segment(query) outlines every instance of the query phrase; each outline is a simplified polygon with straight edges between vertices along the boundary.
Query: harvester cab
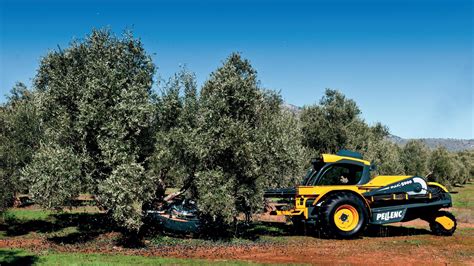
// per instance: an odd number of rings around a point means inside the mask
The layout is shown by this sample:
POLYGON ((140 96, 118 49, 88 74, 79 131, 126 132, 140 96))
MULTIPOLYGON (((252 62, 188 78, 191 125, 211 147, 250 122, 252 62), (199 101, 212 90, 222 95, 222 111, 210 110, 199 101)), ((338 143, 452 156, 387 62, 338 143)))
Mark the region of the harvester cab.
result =
POLYGON ((368 161, 362 160, 362 156, 358 153, 347 151, 340 151, 337 155, 323 154, 320 158, 314 159, 311 162, 312 166, 305 177, 303 181, 302 185, 306 186, 325 185, 354 185, 367 183, 370 179, 370 172, 373 167, 368 161))
POLYGON ((415 176, 379 176, 371 177, 371 172, 376 167, 368 161, 364 160, 361 154, 355 152, 343 150, 335 154, 322 154, 320 158, 311 160, 312 166, 299 186, 292 188, 267 190, 264 196, 269 199, 280 199, 289 204, 277 206, 270 214, 290 216, 296 226, 307 223, 316 225, 320 232, 331 237, 342 238, 351 238, 362 234, 368 224, 383 224, 408 221, 419 218, 428 222, 433 233, 439 235, 452 235, 456 228, 456 220, 452 214, 439 209, 451 207, 452 203, 450 195, 446 188, 440 184, 427 181, 425 177, 415 176))

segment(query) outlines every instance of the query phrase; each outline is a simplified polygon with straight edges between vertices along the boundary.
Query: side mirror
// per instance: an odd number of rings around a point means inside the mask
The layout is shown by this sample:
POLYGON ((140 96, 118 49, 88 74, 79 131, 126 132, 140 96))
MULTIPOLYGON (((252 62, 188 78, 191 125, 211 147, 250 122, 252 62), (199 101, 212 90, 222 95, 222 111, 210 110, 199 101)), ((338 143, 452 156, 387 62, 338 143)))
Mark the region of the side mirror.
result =
POLYGON ((372 171, 378 170, 377 169, 377 165, 376 165, 372 163, 371 162, 370 169, 372 171))

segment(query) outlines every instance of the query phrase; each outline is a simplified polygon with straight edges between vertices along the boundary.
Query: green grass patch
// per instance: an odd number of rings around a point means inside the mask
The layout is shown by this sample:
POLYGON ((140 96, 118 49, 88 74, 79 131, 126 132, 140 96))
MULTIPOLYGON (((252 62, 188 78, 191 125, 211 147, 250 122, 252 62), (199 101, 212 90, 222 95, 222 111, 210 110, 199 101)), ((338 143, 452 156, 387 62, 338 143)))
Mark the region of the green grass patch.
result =
POLYGON ((23 250, 17 249, 0 249, 0 265, 31 265, 35 263, 38 259, 38 257, 23 250))
POLYGON ((292 239, 299 236, 273 236, 263 235, 265 236, 260 236, 259 241, 259 242, 277 244, 283 244, 291 242, 292 239))
POLYGON ((48 237, 64 237, 72 234, 79 233, 78 228, 74 226, 70 226, 70 227, 63 228, 57 231, 52 232, 44 234, 48 237))
POLYGON ((202 264, 205 263, 197 260, 190 260, 169 258, 136 256, 117 255, 101 254, 90 254, 68 253, 61 254, 57 253, 50 254, 41 256, 37 264, 38 265, 146 265, 169 264, 202 264))
POLYGON ((152 238, 150 241, 153 245, 158 246, 173 246, 177 245, 188 246, 199 246, 208 245, 207 241, 206 240, 190 238, 183 238, 175 237, 164 235, 160 235, 152 238))
POLYGON ((456 235, 467 236, 474 237, 474 228, 457 228, 455 234, 456 235))
POLYGON ((406 245, 410 245, 420 247, 422 245, 427 244, 427 241, 423 239, 407 239, 409 240, 405 240, 400 244, 406 245))
POLYGON ((49 221, 53 220, 53 215, 58 214, 63 214, 72 213, 76 214, 89 213, 91 214, 99 212, 97 207, 84 206, 76 207, 70 209, 65 209, 62 211, 58 211, 42 209, 31 209, 13 208, 9 209, 2 214, 4 222, 9 220, 7 219, 13 219, 21 221, 34 221, 32 220, 41 221, 49 221))
POLYGON ((26 220, 47 220, 51 214, 58 213, 53 211, 40 209, 9 209, 4 213, 5 220, 9 219, 26 220))
POLYGON ((179 246, 186 247, 219 246, 237 246, 252 245, 262 242, 260 241, 256 241, 248 239, 240 238, 234 238, 213 240, 209 239, 189 238, 183 238, 164 235, 159 235, 161 236, 156 236, 150 239, 150 243, 156 247, 163 246, 179 246))
POLYGON ((247 232, 249 234, 263 234, 278 235, 282 235, 286 233, 285 230, 280 227, 264 224, 255 224, 252 228, 248 229, 247 232))
POLYGON ((238 261, 210 261, 195 259, 179 259, 173 258, 151 257, 129 255, 107 254, 93 254, 71 253, 67 253, 45 252, 37 254, 18 249, 13 250, 7 249, 0 249, 0 265, 8 264, 13 265, 95 265, 159 265, 163 264, 192 265, 205 265, 209 264, 224 265, 257 265, 248 262, 238 261))
POLYGON ((455 193, 451 194, 453 201, 453 205, 454 207, 465 208, 469 208, 474 210, 474 183, 470 183, 465 185, 462 187, 454 189, 459 193, 455 193))

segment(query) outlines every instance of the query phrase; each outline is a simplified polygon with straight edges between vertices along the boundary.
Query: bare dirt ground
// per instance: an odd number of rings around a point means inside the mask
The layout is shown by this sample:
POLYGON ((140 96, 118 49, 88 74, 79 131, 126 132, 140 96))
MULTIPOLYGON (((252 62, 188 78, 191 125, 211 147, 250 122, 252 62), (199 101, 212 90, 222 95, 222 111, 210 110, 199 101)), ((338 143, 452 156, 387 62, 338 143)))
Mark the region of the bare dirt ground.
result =
MULTIPOLYGON (((126 248, 116 243, 121 234, 117 232, 107 232, 98 234, 94 237, 83 239, 79 238, 72 241, 59 241, 52 235, 33 230, 27 234, 9 237, 0 239, 0 248, 19 248, 39 253, 45 251, 117 254, 204 259, 214 261, 224 261, 235 260, 264 263, 339 264, 419 264, 444 264, 449 263, 474 265, 474 224, 466 223, 460 223, 456 234, 451 237, 441 237, 431 235, 425 222, 421 221, 412 222, 373 228, 369 228, 364 237, 354 240, 334 240, 322 239, 315 236, 294 235, 285 233, 278 233, 274 235, 263 235, 259 241, 227 242, 221 242, 215 243, 209 240, 194 242, 181 237, 176 243, 157 243, 152 240, 145 240, 145 245, 137 248, 126 248)), ((275 224, 284 229, 284 224, 275 224)))
POLYGON ((0 224, 0 249, 20 249, 39 254, 45 252, 114 254, 201 259, 226 263, 236 261, 262 263, 295 264, 343 264, 386 265, 390 264, 405 265, 421 264, 426 265, 474 265, 474 236, 473 193, 474 187, 472 184, 463 189, 462 193, 455 195, 455 207, 450 209, 456 216, 458 221, 457 230, 452 237, 442 237, 432 235, 426 222, 420 220, 383 226, 370 226, 361 238, 353 240, 336 240, 319 238, 309 227, 305 232, 295 233, 284 217, 272 216, 266 214, 254 216, 254 224, 247 231, 247 235, 237 238, 227 238, 212 240, 196 237, 159 234, 160 230, 153 231, 145 237, 142 245, 132 246, 123 243, 123 235, 104 221, 104 213, 93 206, 85 205, 59 213, 45 211, 34 205, 23 208, 15 208, 11 210, 17 218, 0 224))
POLYGON ((0 248, 20 248, 40 252, 44 250, 52 250, 60 252, 72 252, 137 255, 183 258, 194 258, 214 260, 240 260, 264 263, 297 263, 332 264, 336 263, 367 264, 398 264, 402 265, 419 263, 426 264, 436 264, 457 263, 474 265, 472 254, 474 243, 472 236, 468 239, 456 236, 448 239, 431 236, 416 237, 410 236, 405 236, 381 238, 365 238, 357 240, 340 241, 301 237, 291 237, 285 244, 268 244, 217 246, 213 247, 185 246, 151 247, 136 249, 130 249, 110 245, 106 239, 114 235, 105 235, 99 240, 105 240, 103 245, 64 245, 54 244, 44 239, 17 238, 0 241, 0 248), (461 252, 453 256, 453 250, 461 252), (460 253, 466 252, 465 257, 460 253))

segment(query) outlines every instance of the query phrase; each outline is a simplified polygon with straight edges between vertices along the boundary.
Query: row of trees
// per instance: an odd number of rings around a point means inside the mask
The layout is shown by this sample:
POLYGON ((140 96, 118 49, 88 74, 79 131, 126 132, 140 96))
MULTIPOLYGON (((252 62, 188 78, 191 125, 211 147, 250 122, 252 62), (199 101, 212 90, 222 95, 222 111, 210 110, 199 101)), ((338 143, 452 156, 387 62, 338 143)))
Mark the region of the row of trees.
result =
POLYGON ((343 94, 334 90, 328 90, 317 105, 304 107, 299 118, 303 133, 302 140, 303 146, 309 150, 312 155, 325 152, 334 153, 342 149, 349 149, 362 153, 364 158, 376 164, 379 168, 372 174, 389 175, 403 174, 425 176, 431 181, 440 182, 449 188, 467 183, 470 177, 474 176, 474 151, 449 152, 444 146, 431 150, 420 140, 410 140, 402 148, 388 140, 389 133, 388 128, 379 123, 369 126, 361 117, 361 112, 354 101, 346 98, 343 94))
POLYGON ((319 103, 306 107, 298 114, 285 109, 280 94, 260 87, 256 70, 238 54, 231 54, 199 90, 193 73, 183 69, 161 85, 159 94, 152 90, 156 67, 142 44, 129 33, 119 38, 104 29, 93 32, 82 41, 74 41, 67 49, 51 52, 42 59, 31 91, 20 83, 15 86, 7 101, 0 109, 1 203, 5 206, 11 203, 15 193, 28 191, 39 205, 54 208, 67 205, 82 192, 94 194, 99 206, 108 212, 117 223, 132 231, 141 228, 142 207, 154 200, 163 198, 166 187, 179 187, 190 198, 195 199, 203 216, 214 222, 233 223, 241 212, 249 217, 261 209, 264 189, 294 185, 298 182, 310 158, 322 152, 335 152, 343 148, 359 151, 379 165, 379 174, 430 174, 431 178, 446 184, 465 183, 473 172, 473 152, 453 154, 442 148, 430 152, 421 142, 411 141, 402 149, 386 140, 388 129, 380 124, 369 126, 361 117, 361 112, 354 101, 335 90, 327 90, 319 103))

